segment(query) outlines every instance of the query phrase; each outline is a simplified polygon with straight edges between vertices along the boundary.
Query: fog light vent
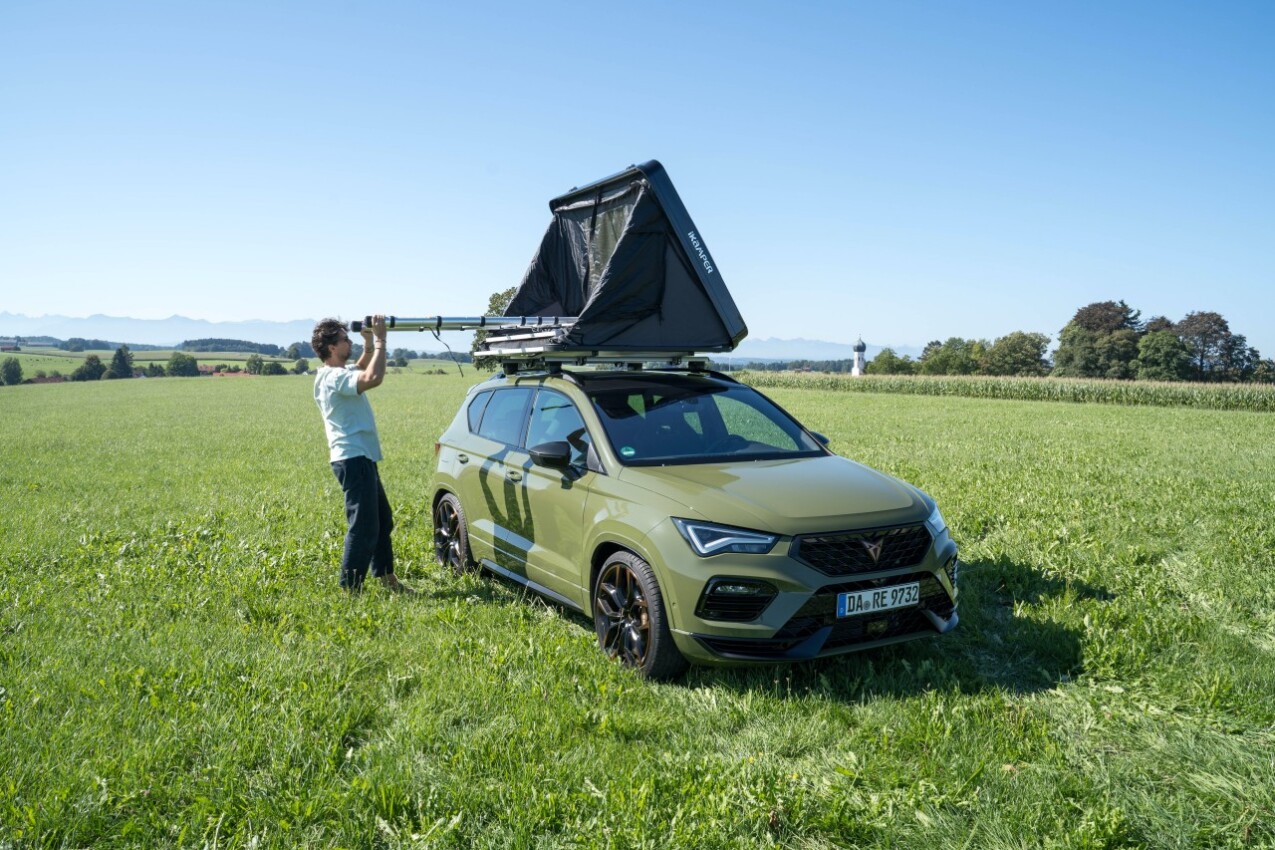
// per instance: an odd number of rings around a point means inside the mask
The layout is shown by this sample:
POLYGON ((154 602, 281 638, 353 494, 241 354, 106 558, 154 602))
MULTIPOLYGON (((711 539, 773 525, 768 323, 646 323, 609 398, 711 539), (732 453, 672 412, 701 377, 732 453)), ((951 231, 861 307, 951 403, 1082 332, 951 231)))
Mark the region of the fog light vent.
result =
POLYGON ((777 589, 767 582, 752 579, 716 578, 708 582, 697 606, 696 615, 702 619, 741 622, 751 621, 760 616, 767 606, 777 596, 777 589))

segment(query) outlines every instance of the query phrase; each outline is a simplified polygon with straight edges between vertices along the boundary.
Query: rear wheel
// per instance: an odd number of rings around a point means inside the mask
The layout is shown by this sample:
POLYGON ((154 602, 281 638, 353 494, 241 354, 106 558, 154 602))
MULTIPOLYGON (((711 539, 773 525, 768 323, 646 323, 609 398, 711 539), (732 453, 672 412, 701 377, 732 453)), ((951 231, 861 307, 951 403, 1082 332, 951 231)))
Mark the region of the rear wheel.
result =
POLYGON ((438 502, 434 510, 434 548, 436 557, 441 565, 450 567, 458 575, 473 571, 473 565, 469 554, 466 522, 463 510, 458 499, 453 494, 446 494, 438 502))
POLYGON ((609 557, 600 571, 594 586, 593 605, 596 631, 600 648, 609 657, 635 669, 647 679, 669 679, 681 674, 688 664, 673 643, 659 587, 652 569, 648 563, 636 555, 628 552, 617 552, 609 557))

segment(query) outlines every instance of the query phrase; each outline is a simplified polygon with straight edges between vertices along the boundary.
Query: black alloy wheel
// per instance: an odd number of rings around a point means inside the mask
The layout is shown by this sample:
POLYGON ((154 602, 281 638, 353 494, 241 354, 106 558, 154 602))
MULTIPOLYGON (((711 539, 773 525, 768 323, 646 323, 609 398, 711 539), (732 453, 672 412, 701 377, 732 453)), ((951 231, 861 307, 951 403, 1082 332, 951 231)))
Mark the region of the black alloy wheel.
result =
POLYGON ((686 669, 687 663, 674 644, 669 629, 658 584, 650 564, 630 552, 618 552, 610 556, 600 571, 594 587, 593 604, 596 631, 600 648, 607 656, 635 669, 645 677, 653 679, 667 679, 677 676, 686 669))
POLYGON ((434 510, 434 549, 436 557, 441 565, 450 567, 457 575, 473 571, 469 553, 466 524, 463 510, 457 498, 451 494, 446 494, 438 502, 434 510))

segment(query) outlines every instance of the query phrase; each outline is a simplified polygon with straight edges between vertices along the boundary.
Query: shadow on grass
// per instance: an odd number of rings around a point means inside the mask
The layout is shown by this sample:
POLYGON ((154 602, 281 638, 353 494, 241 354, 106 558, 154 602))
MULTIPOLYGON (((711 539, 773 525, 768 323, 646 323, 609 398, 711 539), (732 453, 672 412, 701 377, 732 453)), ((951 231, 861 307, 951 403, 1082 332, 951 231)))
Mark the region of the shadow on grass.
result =
POLYGON ((1059 599, 1079 603, 1105 602, 1115 597, 1103 588, 1048 576, 1032 567, 999 559, 962 563, 959 584, 959 624, 953 632, 871 650, 784 666, 752 668, 692 668, 683 681, 694 686, 712 685, 738 689, 818 694, 855 703, 882 696, 910 696, 930 690, 957 690, 963 693, 998 692, 1027 693, 1048 689, 1079 674, 1083 656, 1078 632, 1036 610, 1043 603, 1059 599))

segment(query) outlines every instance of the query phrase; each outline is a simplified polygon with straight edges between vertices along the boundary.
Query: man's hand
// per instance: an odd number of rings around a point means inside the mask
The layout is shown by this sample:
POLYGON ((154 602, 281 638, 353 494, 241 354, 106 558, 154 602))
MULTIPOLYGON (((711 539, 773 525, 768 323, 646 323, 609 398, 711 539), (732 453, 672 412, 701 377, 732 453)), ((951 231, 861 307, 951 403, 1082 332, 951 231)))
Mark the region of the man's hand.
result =
POLYGON ((357 365, 360 372, 357 382, 357 389, 360 394, 379 385, 384 379, 386 363, 386 329, 385 316, 378 314, 372 317, 371 328, 366 325, 360 331, 364 340, 364 352, 357 365))

